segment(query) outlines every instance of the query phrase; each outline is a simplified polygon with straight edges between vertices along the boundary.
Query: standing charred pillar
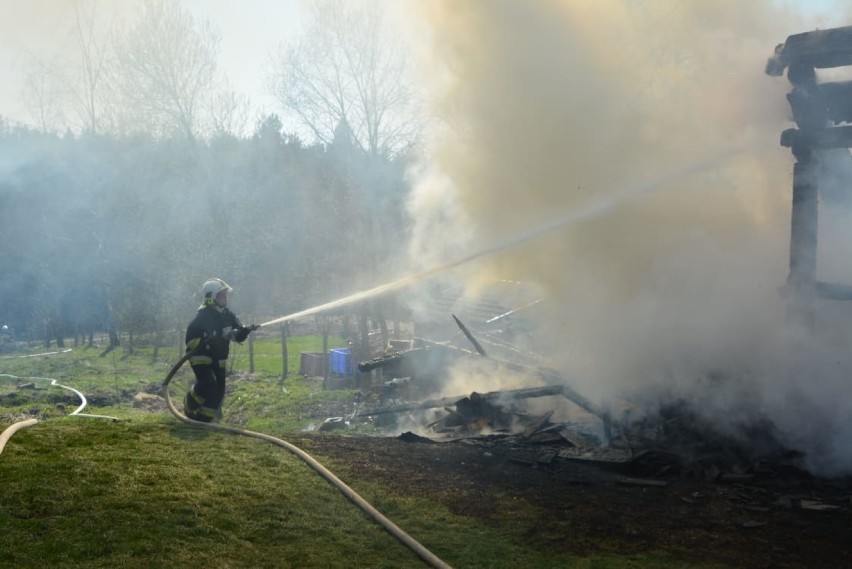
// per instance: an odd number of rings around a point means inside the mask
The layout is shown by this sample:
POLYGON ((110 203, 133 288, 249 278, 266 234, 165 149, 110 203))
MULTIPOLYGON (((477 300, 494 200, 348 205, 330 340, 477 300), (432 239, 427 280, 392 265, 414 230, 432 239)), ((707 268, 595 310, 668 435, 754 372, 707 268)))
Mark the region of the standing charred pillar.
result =
POLYGON ((797 161, 794 165, 789 260, 788 290, 791 294, 788 306, 788 316, 796 323, 803 324, 812 330, 814 326, 814 306, 816 283, 818 231, 818 163, 812 148, 795 152, 797 161))
POLYGON ((788 129, 781 134, 781 145, 790 148, 796 160, 794 167, 791 218, 788 288, 789 293, 788 314, 792 320, 813 330, 815 323, 815 306, 817 298, 829 298, 835 300, 852 300, 852 286, 822 283, 817 280, 818 217, 820 173, 820 155, 823 150, 852 147, 852 130, 845 126, 836 128, 835 124, 852 120, 852 83, 819 83, 815 69, 830 68, 852 65, 852 26, 790 35, 784 43, 777 46, 774 55, 767 61, 766 74, 773 76, 782 76, 785 69, 792 88, 787 97, 798 129, 788 129))
POLYGON ((791 293, 788 308, 788 316, 794 323, 803 325, 813 331, 815 323, 814 308, 816 296, 818 229, 819 161, 814 146, 815 136, 828 125, 826 108, 819 91, 814 67, 807 63, 792 63, 788 69, 788 78, 793 87, 787 98, 800 133, 790 146, 796 161, 794 165, 792 198, 788 289, 791 293))

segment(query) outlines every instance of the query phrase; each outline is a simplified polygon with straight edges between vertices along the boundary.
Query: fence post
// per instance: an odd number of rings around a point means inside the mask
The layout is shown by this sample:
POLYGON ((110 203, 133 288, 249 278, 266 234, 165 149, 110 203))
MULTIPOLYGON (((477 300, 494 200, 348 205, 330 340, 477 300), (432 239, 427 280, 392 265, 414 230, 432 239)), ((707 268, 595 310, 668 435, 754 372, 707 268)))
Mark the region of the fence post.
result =
POLYGON ((249 335, 248 340, 248 345, 249 367, 249 373, 254 373, 255 369, 254 346, 254 337, 251 335, 249 335))
POLYGON ((288 336, 287 323, 283 322, 280 327, 281 344, 282 366, 281 380, 284 381, 284 379, 288 377, 288 351, 287 338, 288 336))

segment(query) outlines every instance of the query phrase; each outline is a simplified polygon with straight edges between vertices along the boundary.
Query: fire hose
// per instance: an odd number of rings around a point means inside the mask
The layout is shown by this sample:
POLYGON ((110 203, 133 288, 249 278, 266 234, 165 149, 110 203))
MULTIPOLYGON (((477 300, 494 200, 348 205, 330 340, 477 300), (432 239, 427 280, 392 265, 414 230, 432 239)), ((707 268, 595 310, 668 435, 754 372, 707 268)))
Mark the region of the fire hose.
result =
MULTIPOLYGON (((0 377, 7 377, 19 379, 47 380, 52 381, 50 385, 71 391, 77 395, 81 400, 81 404, 68 416, 75 416, 93 418, 103 418, 118 421, 118 418, 110 416, 86 414, 80 412, 87 406, 87 399, 81 392, 73 388, 60 384, 53 378, 35 377, 22 378, 13 375, 0 373, 0 377)), ((38 423, 37 419, 32 418, 14 423, 5 429, 0 435, 0 454, 4 449, 6 444, 13 434, 20 430, 34 425, 38 423)))
POLYGON ((196 421, 187 417, 178 410, 171 399, 168 387, 175 374, 194 352, 190 351, 180 358, 169 371, 162 385, 163 396, 171 413, 182 422, 189 424, 263 440, 285 449, 294 454, 329 482, 340 490, 342 494, 377 522, 387 531, 415 553, 431 567, 445 569, 452 567, 442 560, 405 532, 310 455, 296 446, 281 439, 265 434, 226 425, 196 421))
POLYGON ((13 434, 19 430, 35 425, 38 421, 37 419, 29 419, 14 423, 5 429, 0 435, 0 452, 1 454, 6 444, 13 434))

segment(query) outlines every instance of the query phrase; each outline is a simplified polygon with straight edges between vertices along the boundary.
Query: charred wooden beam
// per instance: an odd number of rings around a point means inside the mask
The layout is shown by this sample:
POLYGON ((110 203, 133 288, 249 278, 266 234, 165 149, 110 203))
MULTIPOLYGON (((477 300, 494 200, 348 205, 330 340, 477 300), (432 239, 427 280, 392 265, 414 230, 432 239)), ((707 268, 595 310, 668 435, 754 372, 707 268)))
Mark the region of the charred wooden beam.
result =
MULTIPOLYGON (((490 358, 481 360, 491 362, 497 367, 501 367, 517 373, 521 373, 542 379, 549 383, 556 382, 564 383, 559 386, 559 394, 568 399, 583 409, 607 421, 609 420, 608 415, 601 407, 591 402, 567 384, 567 379, 556 371, 548 368, 534 368, 490 358)), ((427 351, 431 348, 415 348, 411 350, 377 358, 357 364, 360 372, 367 372, 383 366, 397 363, 415 353, 427 351)), ((437 400, 427 401, 410 408, 429 408, 453 403, 459 399, 450 397, 437 400)), ((450 348, 451 351, 456 350, 467 356, 473 356, 473 353, 457 348, 450 348)), ((408 407, 399 411, 410 410, 408 407)), ((390 409, 388 412, 397 412, 390 409)), ((551 395, 547 394, 537 396, 551 395)))
POLYGON ((487 356, 488 355, 482 346, 470 332, 467 328, 454 313, 452 316, 458 326, 477 351, 481 356, 487 356))
POLYGON ((434 342, 430 342, 424 345, 359 362, 357 367, 360 372, 368 372, 378 368, 398 366, 409 361, 421 363, 433 358, 442 363, 447 363, 451 358, 464 357, 475 357, 474 353, 467 350, 434 342))
POLYGON ((540 377, 549 383, 554 382, 559 382, 563 383, 562 395, 583 409, 601 418, 604 422, 605 426, 605 430, 609 431, 610 423, 610 419, 607 412, 591 402, 569 386, 566 379, 554 370, 545 368, 531 368, 522 365, 495 359, 488 356, 476 340, 470 334, 461 322, 453 314, 453 317, 477 349, 480 354, 487 357, 497 365, 515 372, 540 377))
MULTIPOLYGON (((469 396, 461 395, 462 396, 445 397, 437 399, 432 399, 416 403, 388 406, 371 410, 359 411, 358 416, 367 416, 418 410, 451 406, 469 396)), ((518 399, 544 397, 563 394, 564 386, 556 385, 536 388, 525 388, 490 392, 478 395, 485 400, 495 400, 505 398, 518 399)))
POLYGON ((785 68, 797 64, 818 68, 829 68, 852 65, 852 26, 847 26, 836 28, 807 32, 788 36, 785 42, 777 46, 774 53, 766 63, 766 73, 771 76, 781 76, 785 68))
POLYGON ((830 300, 838 300, 847 301, 852 300, 852 286, 845 284, 818 282, 816 282, 816 293, 819 298, 830 300))
POLYGON ((825 106, 826 110, 826 117, 830 120, 836 123, 841 122, 852 122, 852 81, 836 82, 823 83, 818 86, 818 90, 825 106))
POLYGON ((795 321, 803 325, 808 329, 813 330, 815 323, 815 315, 814 308, 818 237, 818 177, 817 173, 818 163, 813 151, 808 150, 797 153, 797 161, 794 165, 793 176, 793 190, 791 214, 791 236, 789 250, 789 272, 787 284, 793 293, 788 309, 788 315, 795 321))
POLYGON ((369 372, 375 369, 394 364, 398 364, 403 359, 407 357, 410 353, 415 352, 422 351, 424 348, 414 348, 416 349, 406 350, 373 358, 369 360, 358 363, 358 370, 363 373, 369 372))
MULTIPOLYGON (((550 388, 535 388, 529 393, 535 393, 539 390, 557 389, 557 392, 524 396, 528 397, 539 397, 549 395, 561 395, 586 411, 602 419, 606 435, 610 436, 611 420, 608 412, 600 406, 593 403, 569 386, 566 378, 553 369, 540 367, 534 368, 488 357, 478 360, 484 362, 491 362, 494 366, 543 380, 549 384, 560 384, 550 388)), ((463 357, 477 357, 473 352, 423 339, 416 340, 420 347, 360 363, 357 368, 362 372, 367 372, 378 367, 398 363, 421 354, 428 354, 430 349, 463 357)), ((383 408, 380 413, 391 413, 419 409, 425 409, 455 404, 460 398, 450 397, 407 405, 383 408)), ((527 390, 522 389, 496 393, 522 393, 527 390)), ((361 415, 369 415, 377 413, 364 411, 361 415)))
POLYGON ((847 148, 852 147, 852 126, 842 126, 831 128, 819 129, 809 132, 796 129, 788 129, 782 132, 780 142, 781 146, 791 148, 795 152, 799 149, 816 149, 847 148))
POLYGON ((603 419, 607 415, 603 409, 590 401, 568 385, 567 379, 555 370, 548 368, 539 368, 531 369, 522 365, 505 362, 500 362, 501 365, 513 371, 521 373, 529 374, 544 380, 549 383, 557 383, 561 384, 562 390, 560 394, 568 399, 583 409, 603 419))

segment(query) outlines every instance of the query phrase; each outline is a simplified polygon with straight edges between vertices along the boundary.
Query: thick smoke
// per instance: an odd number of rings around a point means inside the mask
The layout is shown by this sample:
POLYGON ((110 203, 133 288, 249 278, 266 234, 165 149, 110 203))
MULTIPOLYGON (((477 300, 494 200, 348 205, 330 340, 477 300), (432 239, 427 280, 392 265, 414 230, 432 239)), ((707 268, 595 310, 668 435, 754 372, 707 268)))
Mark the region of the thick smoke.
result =
MULTIPOLYGON (((687 398, 724 428, 727 419, 771 417, 789 442, 808 453, 812 467, 826 473, 852 472, 849 424, 852 406, 846 396, 852 365, 847 350, 852 314, 840 319, 832 306, 831 334, 813 337, 786 324, 782 286, 787 276, 793 156, 778 144, 780 132, 790 126, 786 80, 765 76, 766 57, 789 35, 815 28, 817 23, 771 2, 579 1, 449 1, 424 3, 430 29, 431 103, 442 124, 436 130, 410 206, 415 224, 412 254, 450 259, 463 247, 483 249, 580 211, 595 211, 547 234, 477 262, 475 279, 504 278, 535 281, 547 290, 545 333, 558 366, 577 380, 574 386, 591 399, 609 401, 627 395, 634 405, 667 397, 687 398)), ((849 255, 826 259, 823 250, 820 265, 852 275, 849 255)))

